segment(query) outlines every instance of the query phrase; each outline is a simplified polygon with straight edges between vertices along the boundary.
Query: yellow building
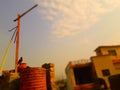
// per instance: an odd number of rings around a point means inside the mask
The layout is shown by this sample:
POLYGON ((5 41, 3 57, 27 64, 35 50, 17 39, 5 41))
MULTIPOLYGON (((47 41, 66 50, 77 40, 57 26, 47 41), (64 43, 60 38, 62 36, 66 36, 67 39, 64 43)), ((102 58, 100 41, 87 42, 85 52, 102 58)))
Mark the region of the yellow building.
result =
POLYGON ((96 56, 91 57, 92 62, 95 68, 96 72, 98 78, 103 78, 106 82, 108 88, 110 88, 110 85, 108 81, 108 77, 112 75, 114 75, 120 73, 120 45, 117 45, 113 46, 99 46, 99 47, 95 49, 96 55, 96 56))
POLYGON ((99 46, 98 49, 97 47, 95 51, 97 55, 98 56, 102 56, 106 55, 110 56, 115 68, 118 72, 119 74, 120 72, 120 45, 115 45, 113 46, 99 46))

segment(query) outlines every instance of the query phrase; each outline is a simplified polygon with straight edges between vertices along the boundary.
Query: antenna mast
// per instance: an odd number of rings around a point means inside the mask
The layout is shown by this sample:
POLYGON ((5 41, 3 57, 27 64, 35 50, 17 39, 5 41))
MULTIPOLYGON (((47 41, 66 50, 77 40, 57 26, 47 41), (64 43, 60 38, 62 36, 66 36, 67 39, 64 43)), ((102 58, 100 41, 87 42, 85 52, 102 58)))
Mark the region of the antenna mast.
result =
POLYGON ((37 4, 35 5, 31 8, 22 14, 18 14, 18 17, 12 21, 16 22, 17 20, 17 29, 16 36, 17 34, 16 39, 16 49, 15 62, 15 73, 17 73, 18 64, 19 52, 20 38, 20 21, 21 17, 22 17, 32 10, 33 9, 38 6, 37 4))

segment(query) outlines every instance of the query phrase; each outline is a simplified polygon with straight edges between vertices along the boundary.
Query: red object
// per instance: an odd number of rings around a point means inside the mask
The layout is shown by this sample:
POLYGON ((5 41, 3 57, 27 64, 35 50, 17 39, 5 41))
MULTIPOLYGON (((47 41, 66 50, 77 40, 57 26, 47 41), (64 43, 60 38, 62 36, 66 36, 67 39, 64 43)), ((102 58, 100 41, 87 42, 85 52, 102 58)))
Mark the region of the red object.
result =
POLYGON ((27 64, 25 63, 21 63, 18 67, 18 69, 19 71, 24 70, 27 66, 27 64))
POLYGON ((98 85, 95 83, 87 83, 89 84, 84 84, 75 86, 74 89, 75 90, 98 90, 98 85))
POLYGON ((47 90, 46 81, 46 69, 37 67, 35 68, 36 67, 32 68, 25 68, 22 72, 21 70, 20 77, 20 90, 47 90))

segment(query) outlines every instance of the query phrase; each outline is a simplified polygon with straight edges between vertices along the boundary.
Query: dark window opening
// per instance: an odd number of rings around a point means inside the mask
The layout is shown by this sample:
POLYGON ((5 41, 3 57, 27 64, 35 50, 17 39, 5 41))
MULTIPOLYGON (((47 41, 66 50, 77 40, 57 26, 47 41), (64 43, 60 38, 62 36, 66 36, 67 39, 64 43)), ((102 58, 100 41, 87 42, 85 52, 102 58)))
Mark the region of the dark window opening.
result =
POLYGON ((102 70, 103 77, 104 76, 110 76, 110 72, 109 69, 104 69, 106 70, 102 70))
POLYGON ((102 54, 101 50, 98 50, 97 53, 98 56, 101 56, 102 54))
POLYGON ((116 51, 114 50, 108 50, 109 55, 113 55, 113 56, 117 55, 116 51))
POLYGON ((81 68, 75 68, 73 69, 74 71, 75 80, 77 85, 88 83, 89 83, 93 82, 94 78, 93 77, 92 71, 92 67, 83 67, 81 68))

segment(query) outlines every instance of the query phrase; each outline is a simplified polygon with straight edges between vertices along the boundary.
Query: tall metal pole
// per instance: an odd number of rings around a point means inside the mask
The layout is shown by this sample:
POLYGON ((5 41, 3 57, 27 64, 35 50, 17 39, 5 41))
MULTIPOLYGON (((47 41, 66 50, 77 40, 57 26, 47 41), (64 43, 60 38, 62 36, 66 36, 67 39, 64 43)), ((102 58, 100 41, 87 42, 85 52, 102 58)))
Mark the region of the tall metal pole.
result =
POLYGON ((38 6, 37 4, 35 5, 31 8, 22 14, 18 14, 18 17, 14 20, 12 21, 16 22, 16 20, 18 25, 17 26, 16 41, 16 49, 15 62, 15 71, 17 74, 18 62, 19 55, 19 51, 20 37, 20 18, 27 14, 29 12, 33 9, 38 6))
POLYGON ((20 14, 18 14, 18 20, 17 25, 18 23, 17 27, 18 25, 17 29, 17 33, 15 34, 17 34, 16 39, 16 52, 15 55, 16 53, 15 58, 16 56, 15 61, 15 72, 17 72, 18 64, 19 53, 19 49, 20 39, 20 14))

